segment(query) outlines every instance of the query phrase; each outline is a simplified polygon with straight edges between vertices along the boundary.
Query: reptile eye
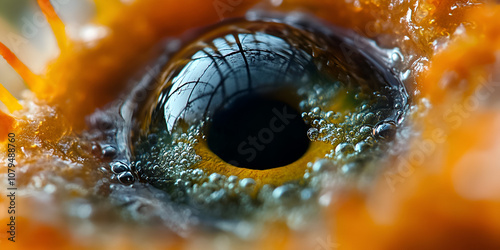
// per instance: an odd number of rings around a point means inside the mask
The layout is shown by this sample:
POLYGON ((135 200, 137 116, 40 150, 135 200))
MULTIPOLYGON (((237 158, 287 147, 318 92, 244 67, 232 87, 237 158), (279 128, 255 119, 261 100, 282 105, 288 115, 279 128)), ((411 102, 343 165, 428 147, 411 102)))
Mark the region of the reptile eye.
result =
POLYGON ((403 85, 385 65, 382 50, 351 32, 310 21, 289 22, 283 19, 258 19, 254 20, 235 20, 213 27, 183 46, 180 50, 168 54, 168 59, 160 74, 161 78, 148 86, 148 97, 141 102, 133 117, 132 145, 133 167, 139 179, 167 192, 177 201, 201 206, 218 215, 242 214, 255 206, 288 196, 309 199, 311 195, 301 195, 302 190, 317 191, 319 185, 316 177, 327 172, 340 176, 354 176, 362 172, 367 162, 374 161, 382 155, 382 150, 394 137, 408 104, 407 95, 403 85))

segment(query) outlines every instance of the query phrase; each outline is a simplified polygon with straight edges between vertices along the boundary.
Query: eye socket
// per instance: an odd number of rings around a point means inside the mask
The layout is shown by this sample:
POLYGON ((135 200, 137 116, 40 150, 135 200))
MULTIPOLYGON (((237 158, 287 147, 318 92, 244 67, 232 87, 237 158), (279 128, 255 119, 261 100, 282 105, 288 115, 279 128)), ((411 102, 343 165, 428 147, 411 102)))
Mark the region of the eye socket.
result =
POLYGON ((337 175, 356 175, 363 171, 363 166, 382 155, 382 150, 392 140, 408 106, 408 97, 404 86, 384 64, 383 51, 366 40, 339 28, 323 26, 319 23, 262 18, 261 20, 235 20, 218 25, 190 42, 170 57, 161 73, 161 80, 150 85, 151 93, 132 117, 136 127, 132 134, 133 169, 139 179, 167 192, 178 202, 194 204, 218 215, 240 215, 249 213, 258 207, 284 197, 299 201, 303 190, 314 192, 322 185, 317 177, 332 170, 337 175))

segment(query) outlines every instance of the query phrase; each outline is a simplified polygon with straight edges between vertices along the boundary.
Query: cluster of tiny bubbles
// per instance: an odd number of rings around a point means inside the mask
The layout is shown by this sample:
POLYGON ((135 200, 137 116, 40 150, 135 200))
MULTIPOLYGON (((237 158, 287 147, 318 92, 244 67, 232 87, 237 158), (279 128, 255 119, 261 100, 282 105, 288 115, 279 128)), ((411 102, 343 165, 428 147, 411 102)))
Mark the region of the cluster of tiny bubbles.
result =
MULTIPOLYGON (((322 177, 308 178, 304 177, 302 180, 286 183, 280 186, 276 187, 265 185, 259 194, 259 198, 264 201, 264 208, 274 212, 261 215, 264 218, 278 215, 285 219, 288 225, 293 228, 299 228, 317 215, 317 209, 319 194, 324 187, 324 181, 318 180, 322 177)), ((332 170, 334 165, 328 165, 324 170, 328 169, 332 170)), ((331 160, 325 160, 330 164, 331 160)))
POLYGON ((257 200, 262 206, 261 213, 257 213, 262 218, 270 219, 282 216, 292 228, 299 228, 316 213, 318 205, 329 205, 331 201, 331 194, 321 195, 323 191, 356 176, 361 172, 364 164, 373 160, 380 151, 378 145, 393 138, 396 130, 395 122, 386 120, 387 109, 398 109, 402 108, 400 104, 396 104, 392 107, 388 107, 388 97, 378 91, 367 94, 363 92, 358 88, 348 88, 337 82, 328 86, 321 84, 312 84, 303 86, 297 90, 302 99, 299 105, 304 120, 310 127, 307 134, 311 141, 319 141, 331 144, 331 151, 321 159, 307 163, 307 167, 302 179, 294 182, 289 182, 277 187, 266 184, 258 192, 257 200), (348 98, 341 101, 353 103, 355 107, 335 110, 329 110, 339 93, 347 93, 348 98), (351 96, 353 100, 348 100, 351 96))
POLYGON ((193 206, 204 211, 203 215, 211 215, 229 218, 258 218, 262 221, 285 219, 289 224, 298 226, 307 220, 307 214, 314 214, 313 204, 318 189, 309 188, 308 184, 300 181, 290 182, 278 187, 267 184, 257 189, 257 181, 251 178, 240 178, 236 176, 227 176, 216 173, 209 173, 197 167, 203 163, 201 157, 195 153, 194 146, 204 138, 203 127, 208 120, 192 126, 186 131, 180 130, 169 134, 164 131, 150 133, 147 138, 137 143, 136 148, 137 159, 133 164, 140 180, 147 182, 160 189, 166 191, 174 201, 179 202, 193 206))
POLYGON ((227 176, 216 173, 208 173, 197 167, 204 163, 195 150, 195 145, 205 138, 204 128, 210 121, 210 117, 186 130, 179 129, 169 133, 162 130, 150 132, 146 139, 136 147, 137 158, 134 165, 140 179, 168 193, 173 200, 191 205, 205 211, 204 214, 233 218, 251 217, 259 221, 285 219, 290 226, 298 228, 316 214, 318 204, 328 205, 326 201, 319 202, 321 191, 335 179, 359 173, 363 163, 372 159, 378 143, 391 137, 395 128, 395 123, 385 121, 380 107, 384 107, 386 97, 378 92, 367 94, 356 88, 347 89, 339 83, 328 86, 312 84, 301 87, 297 90, 303 101, 299 105, 304 120, 310 127, 308 134, 311 141, 319 141, 331 144, 332 150, 321 159, 315 162, 309 162, 302 179, 286 183, 280 186, 264 185, 257 189, 257 181, 250 178, 241 179, 236 176, 227 176), (330 111, 331 103, 340 92, 348 92, 355 107, 330 111))
POLYGON ((198 178, 198 172, 190 168, 202 159, 194 150, 194 146, 198 141, 200 133, 200 126, 192 126, 186 131, 179 130, 169 134, 164 131, 153 132, 149 134, 147 139, 140 141, 136 147, 136 159, 134 166, 140 179, 153 184, 157 187, 168 191, 174 197, 183 197, 182 190, 191 185, 190 181, 186 176, 192 176, 198 178))
POLYGON ((258 202, 252 197, 256 191, 256 181, 250 178, 240 179, 236 176, 227 176, 216 173, 207 173, 201 169, 197 168, 198 163, 203 164, 200 156, 196 154, 194 147, 204 137, 202 129, 206 122, 204 121, 199 124, 191 126, 186 132, 180 130, 171 134, 164 132, 150 133, 148 137, 155 133, 157 142, 153 148, 148 140, 143 141, 142 145, 138 145, 135 168, 141 180, 150 183, 154 186, 167 192, 173 200, 183 203, 193 205, 206 211, 206 214, 221 215, 236 215, 249 214, 256 209, 258 202))
POLYGON ((267 184, 257 190, 256 180, 249 178, 245 178, 241 179, 236 176, 227 176, 216 173, 207 174, 202 169, 196 169, 191 172, 192 184, 186 188, 186 194, 194 204, 209 210, 208 214, 219 215, 223 214, 226 217, 240 217, 250 216, 264 218, 265 215, 268 219, 276 219, 279 217, 287 219, 292 218, 289 212, 292 207, 294 212, 303 201, 307 201, 311 199, 312 194, 299 195, 304 192, 304 186, 297 182, 289 183, 277 187, 267 184))
MULTIPOLYGON (((300 104, 302 118, 310 127, 306 134, 311 141, 318 141, 331 144, 331 150, 324 157, 332 162, 335 166, 339 166, 338 175, 351 175, 359 173, 364 162, 372 158, 376 151, 380 151, 379 145, 383 142, 393 140, 396 130, 396 122, 386 120, 387 109, 401 109, 401 104, 394 104, 394 107, 389 107, 387 101, 388 97, 377 91, 367 94, 356 88, 348 88, 336 83, 336 87, 324 87, 315 85, 302 87, 297 93, 305 98, 300 104), (354 107, 332 109, 342 105, 332 105, 331 102, 336 100, 339 92, 347 93, 353 100, 345 99, 339 101, 354 103, 354 107)), ((313 178, 321 172, 319 167, 310 161, 304 177, 306 181, 315 185, 319 182, 313 178)))
POLYGON ((232 215, 246 215, 255 210, 258 204, 252 196, 256 188, 256 181, 251 178, 240 179, 236 176, 227 176, 216 173, 211 173, 208 177, 195 184, 188 190, 188 194, 197 204, 210 209, 211 213, 219 215, 223 213, 230 213, 229 218, 232 215))
MULTIPOLYGON (((298 95, 303 97, 303 99, 299 105, 302 110, 309 109, 314 106, 326 106, 331 100, 330 98, 334 97, 340 90, 341 86, 341 82, 336 82, 326 87, 319 84, 306 85, 302 87, 297 90, 298 95)), ((316 113, 320 110, 315 110, 316 113)))

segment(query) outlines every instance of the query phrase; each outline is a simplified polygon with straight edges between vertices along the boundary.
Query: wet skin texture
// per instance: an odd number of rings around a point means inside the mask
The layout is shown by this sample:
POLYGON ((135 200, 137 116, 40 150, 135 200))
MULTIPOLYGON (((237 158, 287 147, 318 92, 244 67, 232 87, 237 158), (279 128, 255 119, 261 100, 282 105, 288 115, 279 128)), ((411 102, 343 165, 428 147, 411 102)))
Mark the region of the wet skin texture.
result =
MULTIPOLYGON (((433 1, 400 3, 396 1, 316 1, 286 0, 279 6, 253 1, 162 1, 147 0, 125 5, 108 1, 96 1, 97 13, 96 22, 112 31, 92 46, 83 42, 60 39, 61 54, 47 66, 47 70, 40 78, 21 72, 34 94, 22 103, 25 109, 12 114, 1 113, 0 137, 13 130, 17 135, 19 148, 17 162, 20 172, 16 185, 31 194, 19 192, 17 199, 20 209, 18 216, 18 243, 6 242, 6 233, 1 233, 0 244, 11 249, 23 249, 45 246, 49 249, 60 248, 130 247, 175 248, 209 246, 216 247, 222 241, 213 241, 215 236, 226 235, 230 246, 263 247, 282 249, 329 246, 341 249, 442 249, 499 248, 500 220, 500 188, 496 177, 499 173, 496 158, 500 140, 498 125, 498 97, 500 36, 498 22, 500 8, 493 3, 462 1, 433 1), (202 226, 191 228, 168 228, 163 225, 137 224, 120 216, 122 204, 107 204, 107 200, 121 200, 111 192, 119 188, 121 194, 134 191, 136 195, 163 197, 163 193, 152 193, 138 186, 133 191, 112 177, 109 162, 121 157, 123 142, 116 135, 125 124, 123 115, 109 104, 127 99, 132 88, 129 82, 138 82, 136 75, 158 52, 155 48, 167 37, 178 37, 186 31, 216 23, 222 18, 243 16, 251 7, 286 12, 301 10, 334 25, 346 28, 375 41, 382 48, 399 48, 400 54, 390 55, 399 73, 409 75, 404 82, 416 108, 406 118, 407 129, 417 132, 401 139, 400 150, 388 150, 383 166, 370 175, 370 181, 325 188, 323 201, 328 200, 319 210, 319 223, 302 231, 280 222, 266 224, 259 235, 250 239, 241 239, 223 230, 216 233, 209 232, 202 226), (78 204, 78 200, 102 205, 89 217, 81 217, 83 213, 72 214, 67 211, 85 211, 86 206, 63 207, 78 204)), ((144 211, 164 211, 150 216, 167 220, 178 210, 155 203, 137 209, 144 211)), ((190 225, 191 215, 176 214, 176 225, 190 225)), ((0 211, 7 211, 8 198, 2 193, 0 211)), ((10 219, 2 213, 1 224, 7 224, 10 219)), ((56 32, 61 37, 59 23, 53 22, 56 32)), ((2 49, 5 58, 9 55, 2 49)))

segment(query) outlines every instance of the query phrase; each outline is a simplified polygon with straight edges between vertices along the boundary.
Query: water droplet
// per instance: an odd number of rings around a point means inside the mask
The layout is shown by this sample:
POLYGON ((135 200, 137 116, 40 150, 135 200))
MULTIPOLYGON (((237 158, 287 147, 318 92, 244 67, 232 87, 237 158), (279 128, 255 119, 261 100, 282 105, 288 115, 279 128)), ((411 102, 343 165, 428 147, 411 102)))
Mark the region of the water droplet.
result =
POLYGON ((355 163, 351 163, 347 164, 341 167, 341 172, 345 174, 350 173, 351 173, 357 169, 359 165, 355 163))
POLYGON ((328 111, 325 116, 328 120, 329 120, 333 119, 333 117, 335 113, 332 111, 328 111))
POLYGON ((354 147, 349 143, 342 143, 338 145, 337 146, 335 149, 335 154, 346 154, 354 152, 354 147))
POLYGON ((305 173, 303 176, 304 179, 308 179, 310 177, 310 173, 305 173))
POLYGON ((327 193, 322 195, 321 196, 318 201, 320 205, 325 206, 325 207, 330 205, 330 204, 332 200, 332 195, 331 193, 327 193))
POLYGON ((311 111, 314 116, 319 116, 321 111, 322 110, 318 107, 314 107, 311 111))
POLYGON ((369 126, 363 126, 359 129, 359 133, 361 133, 363 135, 367 135, 371 133, 373 129, 369 126))
POLYGON ((355 145, 355 150, 356 152, 360 152, 364 151, 369 148, 370 148, 370 145, 367 143, 363 141, 360 142, 355 145))
POLYGON ((376 120, 376 115, 374 113, 370 112, 371 113, 367 113, 364 117, 364 123, 371 124, 373 124, 376 120))
POLYGON ((319 172, 323 171, 327 169, 332 169, 333 167, 333 166, 332 162, 326 159, 322 159, 317 161, 313 164, 312 169, 315 172, 319 172))
POLYGON ((314 195, 314 191, 312 189, 308 188, 303 190, 302 190, 300 194, 300 196, 301 200, 306 201, 306 200, 310 200, 314 195))
POLYGON ((55 192, 57 188, 56 187, 55 185, 51 184, 47 184, 44 188, 44 190, 45 192, 50 194, 55 192))
POLYGON ((396 132, 397 127, 394 122, 390 121, 386 121, 377 125, 373 130, 373 136, 378 139, 387 140, 391 140, 395 138, 396 132))
POLYGON ((228 181, 229 183, 233 183, 233 184, 237 182, 238 181, 238 177, 233 175, 228 177, 228 181))
POLYGON ((220 175, 216 173, 212 173, 209 177, 209 181, 213 183, 217 182, 221 180, 221 175, 220 175))
POLYGON ((82 201, 78 200, 78 202, 70 205, 70 207, 69 211, 72 215, 80 218, 81 219, 86 219, 90 217, 92 213, 92 206, 89 204, 82 201))
POLYGON ((122 184, 129 185, 133 183, 134 183, 135 179, 131 173, 127 171, 128 172, 123 172, 119 174, 118 175, 117 177, 118 179, 122 184))
POLYGON ((102 155, 105 157, 110 158, 116 156, 117 152, 116 148, 110 145, 109 145, 102 147, 102 155))
POLYGON ((253 188, 256 184, 255 180, 251 178, 244 178, 246 179, 242 179, 239 184, 240 184, 240 187, 245 188, 253 188))
POLYGON ((310 140, 313 141, 317 139, 319 135, 319 133, 318 129, 314 128, 309 128, 308 132, 307 130, 307 135, 310 140))
POLYGON ((293 192, 292 188, 287 185, 283 185, 276 188, 274 190, 272 194, 272 197, 276 199, 286 199, 291 197, 293 192))
POLYGON ((210 195, 207 199, 208 202, 220 202, 224 199, 227 194, 226 190, 222 189, 220 189, 216 191, 211 193, 210 195))
POLYGON ((203 175, 204 172, 202 171, 204 170, 198 169, 194 170, 193 173, 194 175, 199 177, 203 175))
POLYGON ((111 162, 110 165, 109 163, 111 171, 116 174, 130 170, 128 166, 124 163, 119 161, 115 162, 111 162))

